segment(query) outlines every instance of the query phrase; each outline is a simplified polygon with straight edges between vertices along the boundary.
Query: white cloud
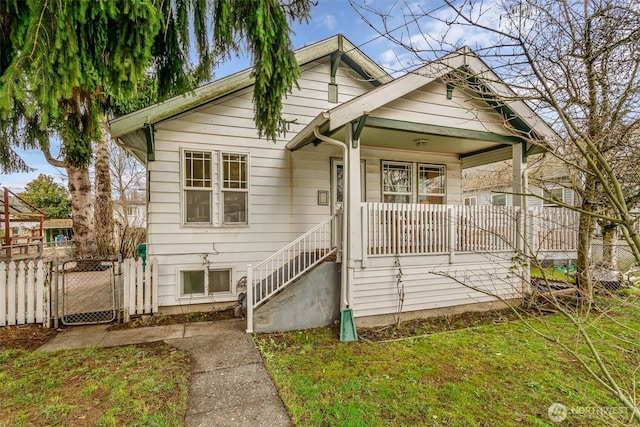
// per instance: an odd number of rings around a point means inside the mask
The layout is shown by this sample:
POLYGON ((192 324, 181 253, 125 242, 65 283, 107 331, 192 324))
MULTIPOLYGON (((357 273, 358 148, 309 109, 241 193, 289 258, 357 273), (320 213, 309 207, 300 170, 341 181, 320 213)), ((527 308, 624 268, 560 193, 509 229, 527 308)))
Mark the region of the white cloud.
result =
POLYGON ((332 31, 335 30, 337 23, 335 16, 331 14, 325 14, 321 19, 322 25, 327 29, 332 31))

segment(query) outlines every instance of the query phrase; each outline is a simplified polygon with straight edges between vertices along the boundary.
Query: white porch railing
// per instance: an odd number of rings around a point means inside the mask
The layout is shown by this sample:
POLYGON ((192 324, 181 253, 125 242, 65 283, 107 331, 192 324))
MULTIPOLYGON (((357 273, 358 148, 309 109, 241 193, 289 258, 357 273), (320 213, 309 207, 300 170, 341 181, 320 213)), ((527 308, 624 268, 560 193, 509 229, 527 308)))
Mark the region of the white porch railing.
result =
POLYGON ((337 231, 338 224, 337 215, 334 214, 301 236, 255 266, 248 265, 247 270, 247 332, 253 332, 253 310, 258 307, 289 284, 337 251, 338 246, 337 231))
POLYGON ((12 261, 8 264, 0 262, 0 327, 5 326, 41 323, 48 328, 49 312, 49 293, 45 283, 46 270, 43 261, 34 262, 34 261, 16 263, 12 261))
POLYGON ((532 239, 531 243, 533 253, 551 251, 573 251, 577 250, 579 213, 562 207, 536 207, 529 209, 530 222, 532 230, 532 239))
POLYGON ((381 203, 363 203, 362 207, 364 252, 368 255, 397 255, 443 254, 455 252, 489 252, 511 250, 518 246, 518 233, 520 221, 519 209, 514 207, 439 205, 381 203))
POLYGON ((158 265, 156 257, 149 257, 143 269, 143 262, 141 258, 136 259, 130 258, 124 260, 123 297, 123 307, 124 321, 128 322, 131 316, 156 313, 158 312, 158 265))

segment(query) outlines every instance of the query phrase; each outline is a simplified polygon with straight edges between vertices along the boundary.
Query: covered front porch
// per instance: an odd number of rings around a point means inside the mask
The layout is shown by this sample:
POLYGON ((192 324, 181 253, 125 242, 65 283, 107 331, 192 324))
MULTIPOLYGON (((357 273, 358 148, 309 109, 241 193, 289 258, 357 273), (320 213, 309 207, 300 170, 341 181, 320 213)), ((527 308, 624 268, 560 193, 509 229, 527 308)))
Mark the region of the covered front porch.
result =
POLYGON ((377 318, 384 324, 388 315, 516 298, 525 293, 527 272, 517 262, 517 255, 530 247, 526 228, 527 156, 542 151, 542 142, 555 134, 523 101, 505 101, 515 95, 471 51, 465 48, 317 116, 286 145, 291 150, 315 150, 324 143, 341 149, 344 166, 341 188, 333 201, 342 207, 342 246, 341 309, 352 309, 356 318, 377 318), (461 189, 462 169, 512 159, 513 169, 512 190, 514 197, 513 207, 463 206, 461 189), (373 197, 368 185, 379 179, 380 191, 373 197), (479 74, 488 80, 479 82, 479 74), (371 172, 380 174, 371 180, 371 172), (372 158, 378 165, 370 166, 372 158))

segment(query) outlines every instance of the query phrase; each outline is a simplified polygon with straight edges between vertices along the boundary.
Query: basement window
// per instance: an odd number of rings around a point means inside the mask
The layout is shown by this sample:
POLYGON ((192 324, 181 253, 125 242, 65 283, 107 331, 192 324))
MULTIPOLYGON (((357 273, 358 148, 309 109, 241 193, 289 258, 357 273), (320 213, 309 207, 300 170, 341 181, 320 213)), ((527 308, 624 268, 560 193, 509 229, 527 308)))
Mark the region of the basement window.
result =
POLYGON ((231 281, 232 273, 231 269, 209 269, 207 274, 205 274, 205 269, 199 270, 184 270, 180 271, 180 292, 181 296, 207 296, 222 293, 231 293, 231 281))

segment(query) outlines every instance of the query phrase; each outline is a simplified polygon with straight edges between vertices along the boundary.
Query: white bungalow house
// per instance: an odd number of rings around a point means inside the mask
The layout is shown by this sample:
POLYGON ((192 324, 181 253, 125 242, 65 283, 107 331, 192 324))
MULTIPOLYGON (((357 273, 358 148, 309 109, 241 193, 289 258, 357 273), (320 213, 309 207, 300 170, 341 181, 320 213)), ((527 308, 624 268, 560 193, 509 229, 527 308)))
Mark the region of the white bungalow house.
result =
POLYGON ((234 302, 247 284, 247 331, 266 331, 308 327, 332 321, 340 310, 353 316, 358 326, 390 323, 399 312, 406 318, 437 312, 477 309, 496 305, 500 299, 519 299, 528 290, 518 265, 513 262, 514 250, 525 248, 520 198, 514 199, 513 207, 464 207, 461 177, 462 169, 513 158, 514 192, 521 192, 527 154, 543 150, 520 137, 526 134, 542 141, 556 135, 524 102, 501 102, 500 98, 514 94, 469 48, 461 49, 395 80, 340 34, 296 51, 301 71, 298 88, 283 101, 283 115, 292 122, 290 133, 274 142, 258 138, 253 119, 251 70, 231 75, 183 95, 112 121, 111 135, 146 165, 148 171, 147 252, 159 260, 158 301, 162 311, 210 308, 213 304, 234 302), (453 73, 466 75, 468 84, 453 85, 448 78, 453 73))

